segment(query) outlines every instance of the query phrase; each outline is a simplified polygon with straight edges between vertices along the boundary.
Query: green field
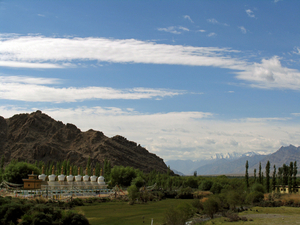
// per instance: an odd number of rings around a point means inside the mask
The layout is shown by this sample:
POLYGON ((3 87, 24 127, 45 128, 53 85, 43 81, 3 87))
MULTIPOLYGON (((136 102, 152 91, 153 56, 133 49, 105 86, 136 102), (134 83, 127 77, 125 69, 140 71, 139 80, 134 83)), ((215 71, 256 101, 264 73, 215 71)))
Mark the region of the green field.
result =
POLYGON ((225 218, 217 218, 207 222, 206 225, 217 225, 221 224, 223 225, 230 224, 261 225, 270 225, 293 224, 300 224, 300 208, 292 207, 275 207, 277 208, 271 207, 273 208, 267 207, 254 207, 253 206, 252 211, 246 211, 239 214, 240 217, 245 216, 248 220, 248 221, 228 222, 225 221, 225 218), (251 219, 254 221, 249 221, 251 219))
POLYGON ((153 224, 157 225, 163 223, 163 219, 165 211, 168 207, 172 206, 176 206, 180 204, 185 202, 189 203, 193 200, 172 199, 168 199, 157 202, 149 202, 145 204, 138 204, 130 205, 126 202, 113 202, 101 203, 97 205, 76 207, 75 210, 84 214, 88 219, 92 225, 117 225, 121 224, 124 225, 128 225, 143 224, 143 216, 144 218, 145 224, 151 224, 151 218, 153 218, 153 224))

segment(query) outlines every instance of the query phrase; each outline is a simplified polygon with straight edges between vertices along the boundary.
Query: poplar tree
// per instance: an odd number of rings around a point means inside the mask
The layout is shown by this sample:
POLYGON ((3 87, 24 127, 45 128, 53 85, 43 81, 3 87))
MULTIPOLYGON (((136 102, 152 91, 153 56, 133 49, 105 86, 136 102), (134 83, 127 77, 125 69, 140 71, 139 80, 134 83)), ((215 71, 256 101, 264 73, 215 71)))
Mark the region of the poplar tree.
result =
POLYGON ((262 178, 261 165, 261 161, 259 164, 259 172, 258 176, 259 175, 258 181, 261 185, 262 183, 262 178))
POLYGON ((246 162, 245 168, 246 166, 245 178, 246 188, 249 188, 249 177, 248 170, 249 166, 248 163, 248 159, 246 162))
POLYGON ((297 173, 297 163, 295 160, 293 170, 293 189, 295 193, 296 191, 297 183, 296 179, 297 173))
POLYGON ((294 173, 293 168, 293 162, 290 162, 289 170, 288 179, 288 189, 290 194, 292 192, 293 182, 293 171, 294 173))
POLYGON ((254 169, 254 182, 255 184, 257 179, 256 174, 256 169, 254 169))
POLYGON ((273 172, 272 181, 272 191, 276 192, 275 191, 276 187, 276 167, 275 164, 273 168, 274 168, 273 172))
POLYGON ((266 165, 266 190, 269 194, 270 190, 270 162, 268 161, 266 165))

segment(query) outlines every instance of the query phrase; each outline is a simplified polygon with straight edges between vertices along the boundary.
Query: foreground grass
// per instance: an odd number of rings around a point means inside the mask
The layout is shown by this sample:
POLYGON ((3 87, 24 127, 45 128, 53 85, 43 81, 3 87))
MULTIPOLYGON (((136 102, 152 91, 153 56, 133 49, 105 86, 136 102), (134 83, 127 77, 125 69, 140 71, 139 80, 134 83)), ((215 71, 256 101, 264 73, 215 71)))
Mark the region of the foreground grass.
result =
POLYGON ((167 199, 157 202, 149 202, 145 204, 138 204, 130 205, 126 202, 113 202, 101 203, 96 205, 75 207, 75 210, 84 214, 88 219, 91 225, 117 225, 121 224, 124 225, 128 225, 143 224, 144 220, 146 225, 151 223, 151 218, 153 218, 153 224, 155 225, 162 224, 165 211, 171 206, 176 206, 182 203, 190 203, 193 201, 189 199, 186 200, 182 199, 167 199))
POLYGON ((205 223, 205 225, 212 225, 212 224, 216 225, 220 224, 224 225, 229 224, 238 224, 265 225, 270 225, 293 224, 300 224, 300 208, 288 207, 278 207, 274 208, 268 207, 254 207, 251 211, 247 211, 240 213, 239 214, 240 217, 245 216, 248 220, 248 221, 229 222, 225 221, 227 219, 223 217, 221 218, 214 219, 205 223), (249 221, 250 218, 254 221, 249 221))

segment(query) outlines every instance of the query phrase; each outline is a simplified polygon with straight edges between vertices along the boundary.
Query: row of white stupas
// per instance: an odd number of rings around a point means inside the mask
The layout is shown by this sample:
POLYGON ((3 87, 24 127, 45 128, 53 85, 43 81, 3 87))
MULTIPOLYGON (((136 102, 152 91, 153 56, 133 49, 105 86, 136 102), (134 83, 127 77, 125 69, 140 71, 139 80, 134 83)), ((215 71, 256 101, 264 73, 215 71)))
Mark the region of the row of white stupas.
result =
POLYGON ((62 183, 66 181, 69 183, 70 182, 88 182, 92 184, 97 184, 98 182, 98 185, 102 186, 106 185, 104 179, 104 178, 102 175, 102 168, 100 174, 100 176, 99 177, 95 176, 95 168, 93 171, 93 176, 88 176, 88 170, 86 167, 85 176, 81 176, 80 173, 80 168, 78 168, 78 174, 77 176, 73 176, 72 174, 72 170, 70 167, 70 175, 67 176, 63 174, 63 166, 61 169, 61 175, 58 175, 58 176, 54 174, 54 165, 52 168, 52 174, 47 176, 47 175, 44 174, 44 168, 43 166, 42 173, 42 174, 38 176, 38 180, 39 179, 43 181, 48 181, 48 184, 53 184, 53 182, 57 182, 62 183))

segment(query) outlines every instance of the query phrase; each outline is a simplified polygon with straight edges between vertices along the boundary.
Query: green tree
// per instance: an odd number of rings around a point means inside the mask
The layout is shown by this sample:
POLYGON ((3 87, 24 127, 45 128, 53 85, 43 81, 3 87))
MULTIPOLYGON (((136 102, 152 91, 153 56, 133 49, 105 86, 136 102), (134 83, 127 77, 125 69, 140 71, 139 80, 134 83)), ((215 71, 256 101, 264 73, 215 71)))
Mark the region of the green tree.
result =
POLYGON ((219 203, 214 199, 216 198, 211 197, 207 199, 203 204, 203 208, 205 213, 209 216, 210 216, 211 219, 213 219, 215 213, 217 213, 219 209, 219 203))
POLYGON ((127 187, 130 186, 132 180, 137 177, 137 172, 134 168, 130 167, 116 166, 111 170, 111 185, 114 186, 117 184, 123 186, 127 187))
POLYGON ((246 188, 249 188, 249 177, 248 170, 249 166, 248 163, 248 159, 246 162, 245 168, 246 166, 245 178, 246 188))
POLYGON ((258 176, 259 174, 258 183, 261 184, 262 184, 262 176, 261 165, 261 161, 259 164, 259 172, 258 176))
POLYGON ((266 190, 268 194, 270 191, 270 163, 268 160, 267 162, 265 170, 266 168, 266 190))
POLYGON ((296 191, 297 183, 297 179, 296 181, 297 177, 296 178, 297 174, 297 163, 298 162, 294 161, 293 174, 293 189, 295 193, 296 191))
POLYGON ((276 167, 275 164, 273 168, 275 169, 273 169, 272 182, 272 191, 275 191, 276 189, 276 167))
POLYGON ((132 201, 134 202, 139 196, 139 189, 136 187, 138 186, 132 185, 127 189, 128 193, 128 198, 132 201))
POLYGON ((257 179, 256 174, 256 169, 254 169, 254 182, 255 184, 257 179))
POLYGON ((24 162, 19 162, 15 164, 11 164, 11 163, 6 167, 3 175, 3 179, 9 182, 19 184, 23 184, 23 183, 22 179, 26 179, 28 178, 28 174, 32 174, 33 171, 35 175, 36 174, 40 174, 40 172, 39 168, 31 164, 24 162))
POLYGON ((293 162, 290 162, 289 170, 288 179, 288 189, 290 194, 292 192, 293 182, 293 171, 294 173, 293 168, 293 162))

